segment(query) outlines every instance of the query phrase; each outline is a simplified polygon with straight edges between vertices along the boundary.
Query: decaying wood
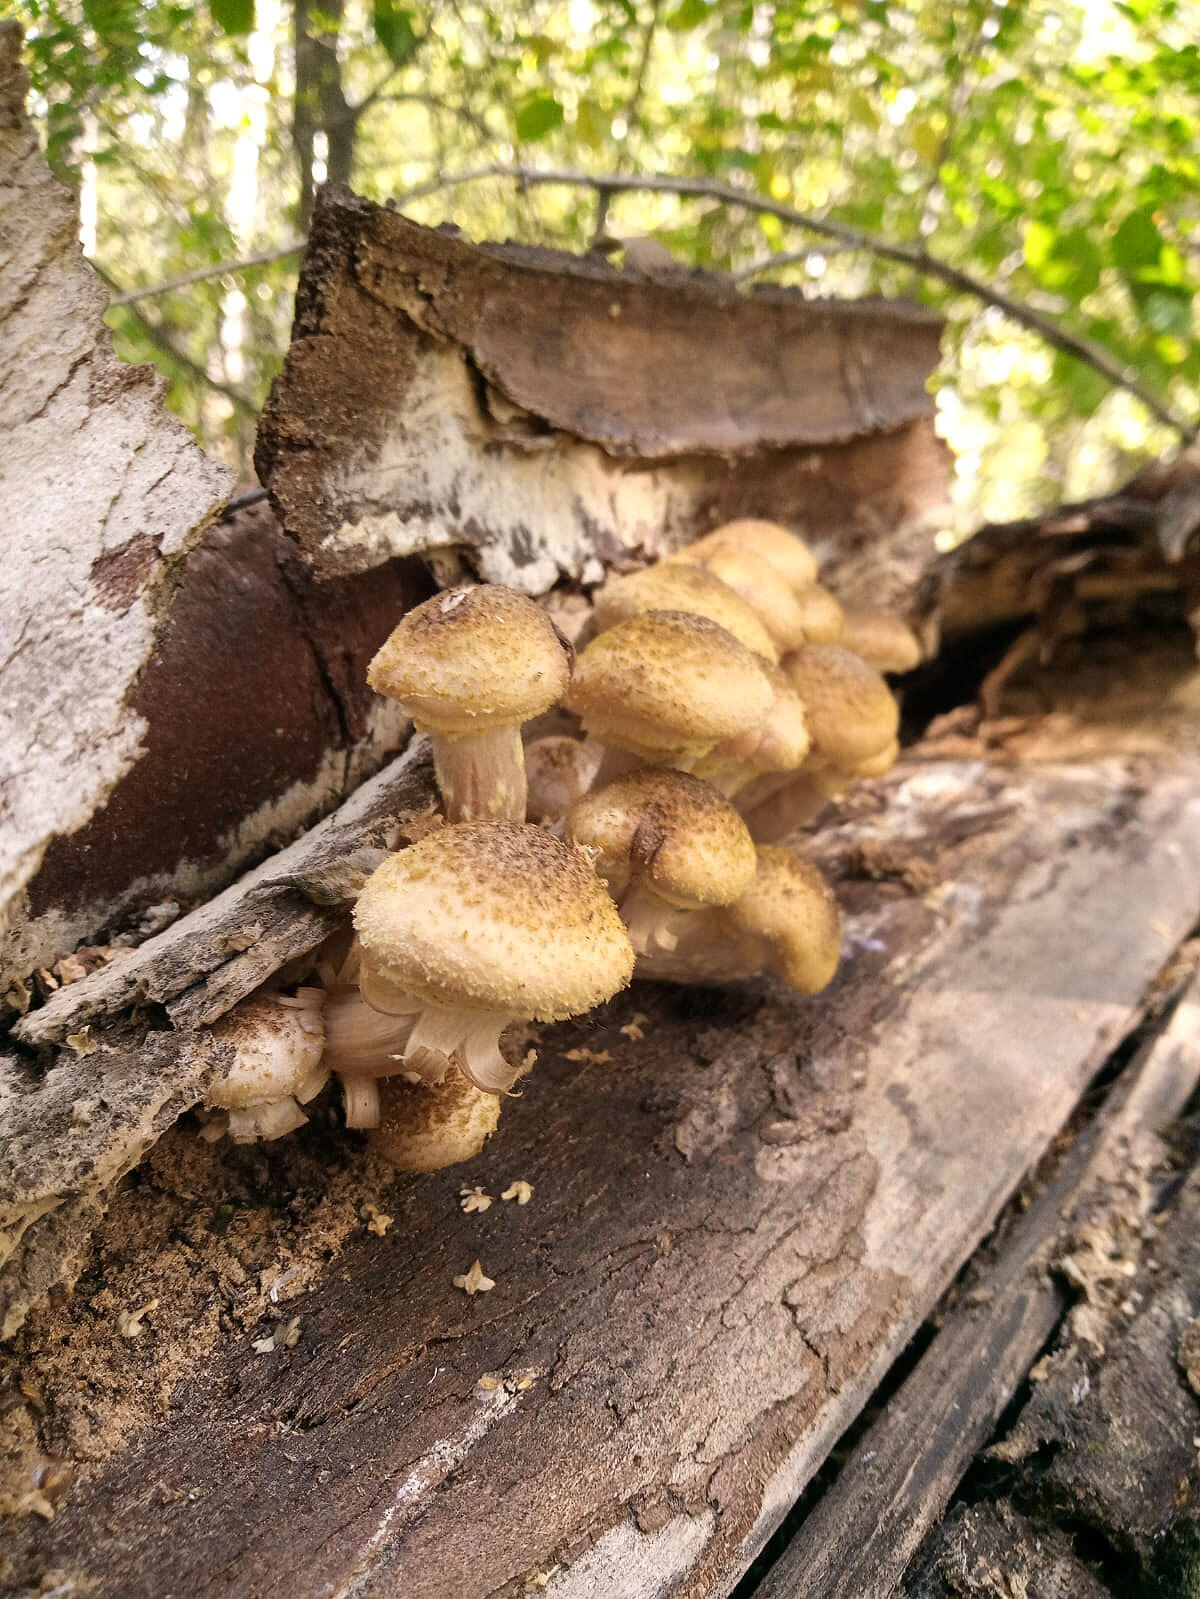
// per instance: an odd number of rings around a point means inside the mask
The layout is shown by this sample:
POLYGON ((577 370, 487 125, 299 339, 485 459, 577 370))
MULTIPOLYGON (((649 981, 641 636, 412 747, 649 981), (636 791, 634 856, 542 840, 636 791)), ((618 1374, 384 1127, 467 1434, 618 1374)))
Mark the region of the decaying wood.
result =
POLYGON ((21 895, 52 840, 83 825, 135 761, 145 724, 129 708, 128 695, 152 655, 177 564, 224 502, 231 476, 201 452, 182 425, 167 415, 161 401, 163 383, 150 367, 129 367, 116 360, 103 319, 108 293, 81 255, 72 197, 51 178, 23 109, 26 81, 19 59, 21 33, 12 21, 0 25, 0 430, 3 434, 4 551, 0 566, 0 612, 11 627, 0 655, 0 741, 6 765, 0 857, 0 933, 20 914, 21 895))
POLYGON ((992 1436, 1001 1415, 1060 1320, 1071 1289, 1051 1273, 1086 1215, 1088 1228, 1113 1227, 1114 1212, 1129 1226, 1138 1214, 1129 1190, 1163 1162, 1166 1151, 1158 1134, 1181 1112, 1200 1078, 1200 978, 1193 977, 1167 1028, 1131 1064, 1059 1169, 1016 1223, 993 1264, 973 1276, 915 1369, 860 1440, 830 1487, 755 1591, 755 1599, 885 1599, 895 1592, 912 1557, 945 1507, 971 1460, 992 1436))
MULTIPOLYGON (((10 1580, 19 1585, 51 1566, 71 1571, 97 1595, 404 1595, 417 1599, 519 1594, 544 1578, 549 1595, 726 1593, 1057 1130, 1200 909, 1200 762, 1181 757, 1022 771, 943 761, 902 769, 827 841, 842 857, 861 839, 936 865, 920 897, 893 882, 843 882, 849 956, 832 991, 807 1002, 762 982, 719 992, 640 986, 590 1020, 545 1033, 539 1064, 483 1155, 464 1170, 398 1181, 375 1200, 393 1219, 383 1238, 362 1232, 288 1312, 298 1317, 293 1345, 257 1356, 243 1337, 217 1351, 175 1394, 170 1414, 81 1480, 49 1525, 22 1523, 9 1542, 10 1580), (456 1194, 464 1180, 496 1196, 517 1177, 533 1184, 532 1202, 463 1215, 456 1194), (471 1299, 451 1285, 477 1256, 496 1287, 471 1299)), ((135 1346, 151 1361, 157 1332, 135 1346)))
POLYGON ((57 992, 13 1027, 14 1036, 25 1045, 60 1044, 84 1026, 154 1004, 163 1004, 177 1026, 198 1026, 212 1021, 293 958, 310 952, 343 920, 366 871, 409 838, 406 829, 430 818, 436 798, 428 741, 418 737, 400 757, 359 789, 337 812, 203 906, 139 946, 57 992))
POLYGON ((740 294, 731 282, 696 273, 660 280, 547 250, 469 244, 450 230, 432 231, 332 186, 319 204, 298 297, 293 343, 260 427, 255 462, 285 525, 321 571, 362 571, 388 557, 448 546, 465 550, 481 576, 541 594, 562 579, 595 583, 615 560, 664 550, 711 525, 730 498, 739 514, 773 514, 802 527, 811 512, 830 543, 869 533, 908 539, 919 523, 928 564, 933 524, 946 509, 945 456, 934 440, 926 379, 937 359, 940 319, 916 307, 884 302, 810 302, 785 290, 740 294), (856 441, 892 443, 866 452, 889 461, 858 488, 856 441))

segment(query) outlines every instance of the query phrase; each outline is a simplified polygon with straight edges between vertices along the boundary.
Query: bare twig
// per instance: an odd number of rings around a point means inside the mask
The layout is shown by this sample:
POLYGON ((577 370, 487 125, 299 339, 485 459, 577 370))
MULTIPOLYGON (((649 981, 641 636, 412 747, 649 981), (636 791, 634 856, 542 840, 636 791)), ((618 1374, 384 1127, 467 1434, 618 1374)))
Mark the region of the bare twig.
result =
POLYGON ((745 267, 731 272, 729 276, 734 283, 741 283, 777 269, 804 263, 817 254, 826 259, 843 254, 855 253, 849 246, 813 245, 796 251, 775 253, 745 267))
MULTIPOLYGON (((653 0, 652 8, 643 37, 636 77, 627 106, 623 114, 627 138, 638 115, 645 89, 655 36, 664 0, 653 0)), ((591 246, 595 247, 603 235, 612 198, 612 191, 601 190, 598 194, 596 215, 593 228, 591 246)))
POLYGON ((146 299, 158 297, 195 284, 215 278, 238 273, 258 266, 270 264, 303 251, 307 240, 300 239, 278 248, 239 259, 196 270, 152 286, 116 294, 110 301, 111 306, 131 305, 146 299))

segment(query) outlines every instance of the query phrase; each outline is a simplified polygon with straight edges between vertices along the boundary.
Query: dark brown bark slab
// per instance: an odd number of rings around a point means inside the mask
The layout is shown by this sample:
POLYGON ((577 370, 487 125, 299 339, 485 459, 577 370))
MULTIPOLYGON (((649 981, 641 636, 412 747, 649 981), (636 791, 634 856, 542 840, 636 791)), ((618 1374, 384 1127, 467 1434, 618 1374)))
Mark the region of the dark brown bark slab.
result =
MULTIPOLYGON (((1084 1084, 1128 1024, 1165 956, 1195 921, 1200 850, 1196 764, 1183 759, 1002 772, 978 763, 930 763, 897 774, 883 815, 868 803, 827 842, 842 852, 866 836, 936 864, 937 881, 920 898, 887 883, 844 883, 849 957, 831 993, 805 1002, 765 984, 701 993, 642 986, 586 1024, 546 1034, 540 1064, 484 1154, 467 1168, 370 1192, 395 1220, 384 1238, 355 1238, 286 1313, 301 1316, 295 1347, 255 1357, 244 1335, 211 1350, 173 1396, 170 1412, 79 1485, 49 1526, 22 1525, 8 1546, 15 1581, 57 1565, 87 1576, 99 1595, 456 1595, 516 1594, 540 1572, 550 1594, 726 1593, 1066 1116, 1084 1084), (534 1183, 533 1203, 462 1215, 455 1194, 464 1180, 495 1194, 517 1176, 534 1183), (450 1285, 477 1255, 497 1287, 471 1301, 450 1285), (644 1038, 618 1031, 638 1011, 644 1038)), ((202 1184, 159 1221, 168 1236, 206 1202, 202 1184)), ((268 1151, 264 1170, 292 1157, 268 1151)))
POLYGON ((867 523, 877 535, 894 530, 858 504, 848 452, 854 441, 890 434, 909 443, 925 463, 889 501, 925 525, 945 507, 944 453, 933 444, 927 378, 936 363, 941 321, 922 309, 893 302, 810 302, 784 290, 742 295, 726 280, 684 272, 665 281, 547 250, 471 245, 451 230, 428 230, 332 186, 319 203, 298 297, 293 345, 263 417, 255 460, 284 523, 321 571, 363 570, 391 554, 451 546, 466 550, 482 576, 542 593, 561 578, 597 582, 604 563, 635 549, 659 551, 708 526, 723 491, 742 507, 753 483, 761 511, 800 525, 811 515, 835 541, 867 523), (844 452, 834 475, 849 489, 834 511, 820 490, 821 445, 844 452))

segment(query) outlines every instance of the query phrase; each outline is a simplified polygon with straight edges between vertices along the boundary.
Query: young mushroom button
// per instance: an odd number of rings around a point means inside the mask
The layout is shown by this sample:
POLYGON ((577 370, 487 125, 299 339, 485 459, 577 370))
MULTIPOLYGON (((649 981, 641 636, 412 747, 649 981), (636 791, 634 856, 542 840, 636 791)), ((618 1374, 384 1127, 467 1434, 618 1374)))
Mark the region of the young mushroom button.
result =
POLYGON ((208 1029, 214 1044, 220 1047, 215 1056, 226 1066, 222 1076, 209 1086, 205 1103, 228 1113, 228 1132, 235 1142, 275 1139, 306 1123, 307 1118, 299 1107, 316 1096, 328 1080, 330 1070, 321 1062, 325 1038, 321 1010, 323 995, 321 989, 300 989, 295 997, 264 993, 245 1000, 208 1029))
POLYGON ((720 577, 701 565, 688 563, 685 558, 664 561, 640 571, 610 580, 594 597, 594 614, 596 632, 602 632, 621 622, 650 611, 677 611, 703 617, 725 629, 753 654, 777 662, 780 651, 755 609, 720 577))
POLYGON ((380 1085, 380 1117, 378 1126, 371 1134, 370 1143, 375 1152, 401 1171, 415 1173, 430 1172, 463 1162, 478 1154, 499 1123, 500 1101, 496 1095, 482 1092, 458 1072, 449 1072, 440 1084, 410 1083, 399 1076, 389 1078, 380 1085))
POLYGON ((523 821, 526 807, 526 783, 520 732, 523 723, 543 713, 561 698, 571 675, 571 650, 542 609, 528 597, 504 586, 447 589, 407 613, 369 664, 368 681, 374 690, 403 704, 419 730, 430 733, 439 785, 450 821, 481 819, 523 821))
POLYGON ((680 552, 683 557, 703 561, 708 551, 726 545, 749 550, 770 563, 793 591, 799 592, 815 582, 818 575, 817 562, 802 539, 777 523, 757 519, 743 518, 726 523, 680 552))
POLYGON ((416 1015, 401 1061, 430 1054, 454 1061, 477 1088, 494 1095, 507 1091, 520 1073, 499 1051, 502 1028, 516 1020, 556 1021, 588 1011, 628 984, 634 955, 616 908, 583 855, 539 828, 524 824, 478 822, 446 827, 387 859, 365 884, 353 914, 361 948, 361 990, 365 1004, 416 1015))

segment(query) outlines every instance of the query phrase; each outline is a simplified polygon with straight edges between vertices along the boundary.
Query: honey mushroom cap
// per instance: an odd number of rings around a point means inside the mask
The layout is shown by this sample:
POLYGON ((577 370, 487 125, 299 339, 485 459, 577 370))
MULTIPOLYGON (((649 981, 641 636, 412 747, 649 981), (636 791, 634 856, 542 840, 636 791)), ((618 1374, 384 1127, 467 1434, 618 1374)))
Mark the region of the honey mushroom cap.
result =
POLYGON ((811 737, 804 703, 783 668, 767 664, 763 669, 772 687, 773 699, 770 710, 758 729, 716 746, 696 764, 695 774, 712 783, 727 795, 735 794, 766 774, 776 775, 780 783, 801 766, 811 747, 811 737))
POLYGON ((458 1072, 448 1072, 440 1084, 413 1084, 398 1076, 386 1078, 379 1084, 380 1122, 370 1135, 370 1146, 383 1158, 402 1171, 413 1173, 431 1172, 466 1161, 478 1154, 499 1123, 500 1103, 498 1096, 480 1091, 458 1072))
POLYGON ((209 1104, 225 1110, 239 1111, 293 1096, 298 1090, 311 1097, 307 1090, 319 1068, 324 1044, 324 1028, 318 1007, 286 1005, 273 995, 247 998, 207 1029, 216 1042, 233 1047, 235 1060, 224 1076, 211 1084, 205 1097, 209 1104))
POLYGON ((800 615, 806 643, 843 643, 844 623, 844 612, 840 603, 830 591, 818 583, 812 583, 794 595, 800 615))
POLYGON ((649 611, 613 626, 593 639, 581 654, 563 704, 581 716, 588 731, 601 740, 655 760, 696 759, 715 744, 760 725, 771 707, 772 689, 758 659, 723 628, 708 619, 680 611, 649 611))
POLYGON ((800 993, 816 993, 828 985, 836 972, 840 956, 840 915, 833 891, 819 869, 787 850, 768 846, 759 846, 757 872, 750 889, 721 915, 737 933, 762 942, 764 967, 800 993))
POLYGON ((777 656, 795 648, 807 638, 804 626, 804 615, 793 592, 775 568, 752 549, 736 546, 731 542, 719 541, 699 556, 688 549, 670 559, 669 565, 685 569, 692 561, 733 590, 754 612, 770 637, 777 656))
POLYGON ((631 574, 611 579, 594 597, 594 621, 598 633, 622 621, 649 611, 681 611, 706 618, 725 629, 751 652, 772 661, 778 660, 779 650, 753 606, 706 566, 687 562, 686 557, 671 559, 631 574))
POLYGON ((498 584, 445 590, 407 612, 368 665, 367 680, 373 689, 405 706, 418 728, 454 736, 518 724, 541 714, 561 698, 570 677, 571 653, 548 616, 529 596, 498 584))
POLYGON ((774 567, 793 590, 798 591, 814 583, 819 575, 817 561, 802 538, 779 524, 768 520, 749 518, 739 518, 723 524, 688 547, 689 551, 705 551, 723 544, 751 550, 774 567))
POLYGON ((632 971, 633 953, 618 912, 583 855, 539 828, 524 823, 474 822, 444 827, 389 858, 367 880, 353 914, 364 958, 382 977, 426 1005, 507 1013, 524 1019, 554 1021, 589 1010, 627 985, 632 971))
POLYGON ((565 735, 548 735, 531 741, 524 747, 528 790, 527 817, 530 822, 543 825, 560 820, 573 803, 588 790, 596 769, 595 753, 578 739, 565 735))
POLYGON ((660 768, 645 768, 629 774, 582 798, 567 815, 567 837, 594 855, 597 869, 619 895, 633 878, 641 877, 657 896, 679 909, 730 904, 751 884, 755 870, 755 850, 742 817, 716 789, 689 774, 660 768))
POLYGON ((847 609, 844 613, 844 627, 840 643, 885 673, 903 674, 915 670, 922 660, 922 648, 915 632, 901 617, 881 611, 847 609))
POLYGON ((857 655, 838 645, 809 643, 785 659, 784 668, 806 707, 814 757, 845 773, 880 754, 898 737, 899 707, 881 674, 857 655))

